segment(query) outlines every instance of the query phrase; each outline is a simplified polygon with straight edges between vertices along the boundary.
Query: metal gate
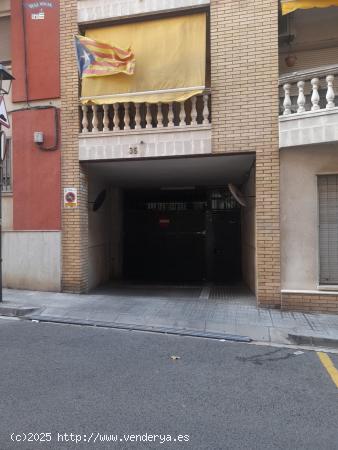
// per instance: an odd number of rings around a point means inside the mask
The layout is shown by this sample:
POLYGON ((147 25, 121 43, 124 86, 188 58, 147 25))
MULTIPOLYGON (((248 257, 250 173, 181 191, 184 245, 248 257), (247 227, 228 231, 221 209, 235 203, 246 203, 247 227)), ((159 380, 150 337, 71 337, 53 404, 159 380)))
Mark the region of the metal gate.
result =
POLYGON ((206 189, 132 192, 127 192, 125 196, 124 234, 124 277, 131 280, 167 282, 176 282, 227 281, 240 279, 240 210, 235 202, 224 188, 210 191, 206 189))

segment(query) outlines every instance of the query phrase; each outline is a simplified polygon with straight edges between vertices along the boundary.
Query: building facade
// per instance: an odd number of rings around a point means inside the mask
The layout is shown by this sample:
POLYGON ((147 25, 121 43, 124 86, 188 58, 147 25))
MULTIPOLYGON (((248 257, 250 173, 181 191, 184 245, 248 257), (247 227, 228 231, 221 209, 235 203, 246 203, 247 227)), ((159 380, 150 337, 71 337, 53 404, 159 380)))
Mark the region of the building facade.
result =
POLYGON ((338 62, 337 6, 320 9, 298 9, 282 17, 278 0, 259 0, 254 2, 214 0, 80 0, 33 2, 24 0, 20 9, 14 1, 6 16, 11 17, 12 49, 9 59, 15 77, 10 108, 12 112, 12 191, 5 200, 7 204, 5 241, 9 250, 4 255, 5 279, 7 287, 86 292, 112 279, 164 283, 244 283, 255 293, 259 306, 287 309, 338 312, 338 157, 338 115, 337 84, 338 62), (135 53, 136 68, 134 76, 120 75, 80 80, 73 38, 78 34, 125 48, 131 47, 135 53), (33 142, 34 131, 44 131, 47 151, 33 142), (24 42, 18 31, 18 22, 27 26, 24 42), (35 37, 49 34, 41 49, 35 37), (75 200, 67 204, 67 193, 75 193, 75 200))
POLYGON ((12 127, 5 131, 8 139, 8 150, 3 179, 3 270, 4 286, 30 289, 61 290, 61 206, 60 202, 61 190, 60 112, 59 37, 59 6, 57 2, 47 2, 43 15, 35 7, 34 2, 5 0, 0 2, 1 61, 15 76, 10 95, 4 96, 12 127), (42 132, 45 140, 39 145, 34 142, 34 132, 42 132))

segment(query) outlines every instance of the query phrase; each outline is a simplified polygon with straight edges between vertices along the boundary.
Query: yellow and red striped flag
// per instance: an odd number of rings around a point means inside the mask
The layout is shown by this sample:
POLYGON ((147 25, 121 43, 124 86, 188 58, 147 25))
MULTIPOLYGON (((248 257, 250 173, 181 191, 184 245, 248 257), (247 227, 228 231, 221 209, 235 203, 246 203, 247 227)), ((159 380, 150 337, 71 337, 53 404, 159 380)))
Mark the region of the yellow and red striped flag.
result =
POLYGON ((75 39, 80 78, 108 76, 120 73, 124 73, 128 75, 134 74, 135 66, 135 57, 130 48, 126 50, 86 37, 78 35, 75 39))

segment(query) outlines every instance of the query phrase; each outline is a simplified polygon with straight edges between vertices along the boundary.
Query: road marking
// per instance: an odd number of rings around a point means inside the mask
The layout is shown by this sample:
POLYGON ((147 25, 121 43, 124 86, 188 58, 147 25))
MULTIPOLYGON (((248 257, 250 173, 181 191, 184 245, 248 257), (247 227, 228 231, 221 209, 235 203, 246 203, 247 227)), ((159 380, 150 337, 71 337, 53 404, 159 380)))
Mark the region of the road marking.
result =
POLYGON ((322 352, 317 352, 318 357, 330 376, 334 384, 335 384, 337 388, 338 390, 338 372, 329 356, 326 353, 322 352))

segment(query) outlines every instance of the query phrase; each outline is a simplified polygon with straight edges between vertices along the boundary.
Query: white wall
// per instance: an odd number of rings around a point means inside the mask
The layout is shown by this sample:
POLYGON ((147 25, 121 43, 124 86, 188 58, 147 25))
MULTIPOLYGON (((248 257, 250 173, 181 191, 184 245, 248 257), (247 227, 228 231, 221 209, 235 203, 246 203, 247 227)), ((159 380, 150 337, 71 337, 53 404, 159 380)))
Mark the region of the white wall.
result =
POLYGON ((307 290, 316 290, 318 285, 319 263, 318 234, 318 203, 317 174, 338 173, 338 144, 321 145, 293 148, 281 150, 280 157, 281 185, 280 189, 281 195, 281 267, 282 289, 307 290))
POLYGON ((147 157, 185 156, 211 153, 211 127, 206 126, 201 130, 191 130, 187 127, 179 131, 168 129, 162 129, 161 131, 151 130, 147 130, 140 132, 130 132, 102 133, 94 134, 88 133, 80 135, 79 146, 79 161, 99 160, 122 159, 131 159, 147 157), (137 154, 130 154, 130 146, 137 147, 137 154))
POLYGON ((13 231, 5 231, 2 236, 3 240, 3 286, 9 288, 48 291, 61 291, 61 232, 53 231, 26 231, 15 232, 13 231))
POLYGON ((317 111, 307 113, 286 115, 279 118, 279 144, 280 148, 306 145, 313 144, 320 144, 328 142, 338 141, 338 107, 331 110, 324 109, 317 111))
POLYGON ((256 191, 255 182, 255 169, 254 166, 251 170, 249 179, 242 188, 242 192, 246 195, 247 207, 243 207, 241 213, 242 239, 242 274, 243 280, 251 290, 252 292, 256 293, 256 226, 255 222, 256 218, 256 206, 255 195, 256 191))

